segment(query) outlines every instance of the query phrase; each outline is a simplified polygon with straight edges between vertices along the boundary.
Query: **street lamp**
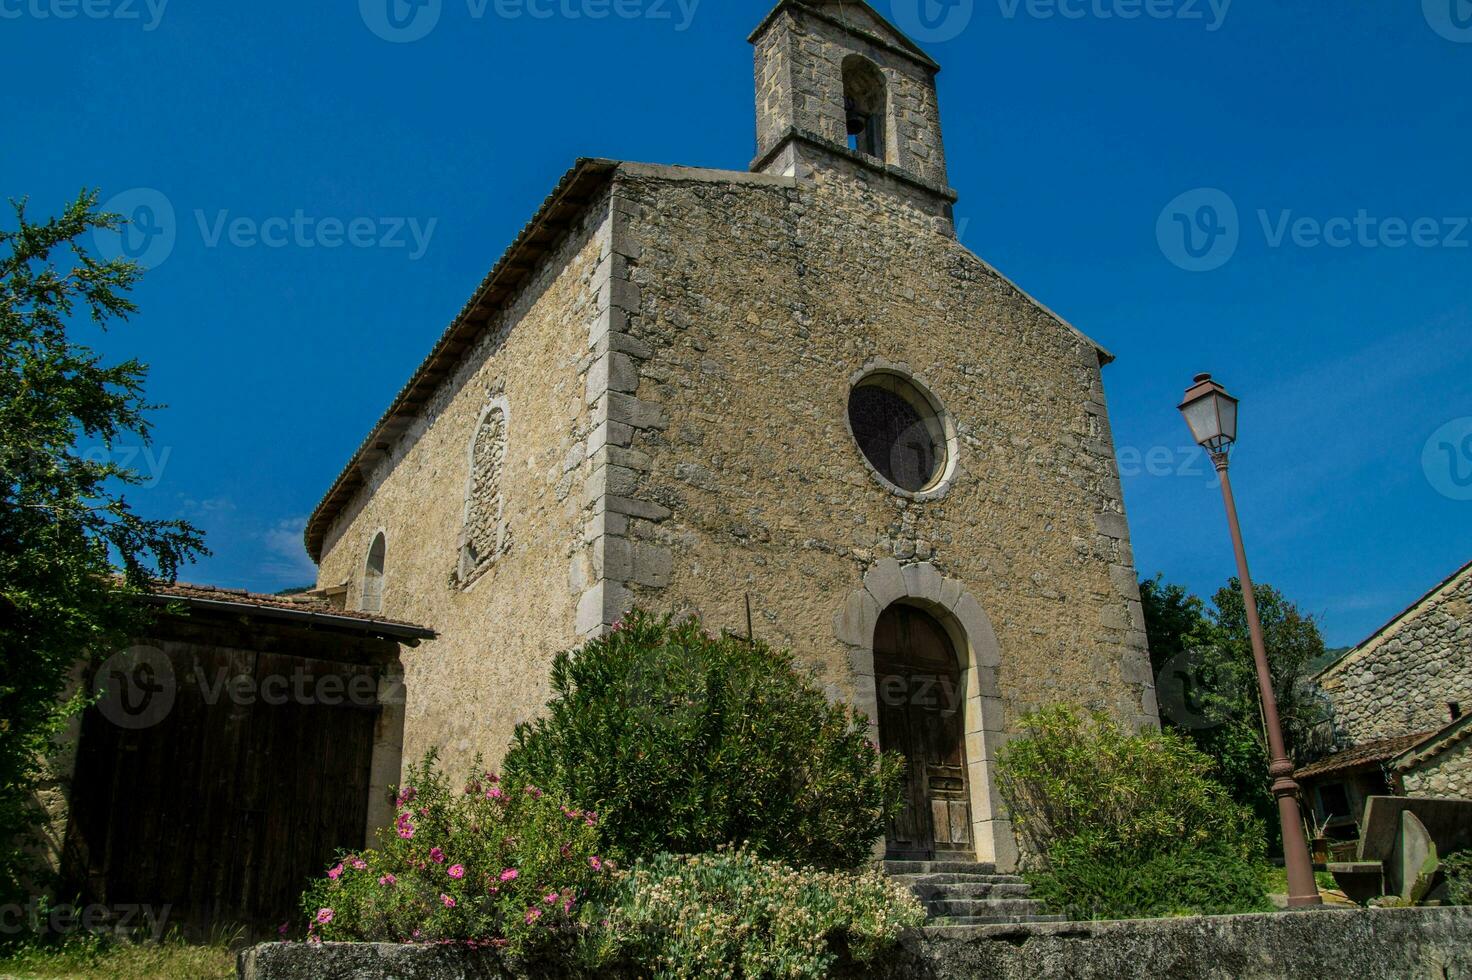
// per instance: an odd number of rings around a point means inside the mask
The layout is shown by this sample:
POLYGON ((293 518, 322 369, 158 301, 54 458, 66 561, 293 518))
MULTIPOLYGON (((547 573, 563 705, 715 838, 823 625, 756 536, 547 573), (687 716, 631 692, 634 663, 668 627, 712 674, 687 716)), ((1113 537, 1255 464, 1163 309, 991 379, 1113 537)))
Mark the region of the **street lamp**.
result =
POLYGON ((1238 401, 1207 374, 1199 374, 1179 407, 1197 443, 1207 450, 1220 477, 1229 526, 1233 542, 1259 684, 1270 757, 1269 775, 1273 778, 1271 789, 1278 802, 1291 907, 1310 907, 1322 904, 1315 880, 1297 798, 1299 788, 1293 777, 1294 767, 1285 750, 1263 637, 1228 471, 1229 451, 1237 436, 1238 401))

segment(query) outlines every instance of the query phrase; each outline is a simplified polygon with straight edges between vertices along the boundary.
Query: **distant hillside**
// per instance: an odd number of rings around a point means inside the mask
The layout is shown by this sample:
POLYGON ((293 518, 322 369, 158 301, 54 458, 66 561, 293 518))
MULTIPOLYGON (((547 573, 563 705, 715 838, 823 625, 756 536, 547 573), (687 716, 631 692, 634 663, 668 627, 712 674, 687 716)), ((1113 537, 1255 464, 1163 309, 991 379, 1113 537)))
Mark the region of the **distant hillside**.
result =
POLYGON ((1307 670, 1311 676, 1318 674, 1343 658, 1354 647, 1347 646, 1326 650, 1324 654, 1309 663, 1307 670))

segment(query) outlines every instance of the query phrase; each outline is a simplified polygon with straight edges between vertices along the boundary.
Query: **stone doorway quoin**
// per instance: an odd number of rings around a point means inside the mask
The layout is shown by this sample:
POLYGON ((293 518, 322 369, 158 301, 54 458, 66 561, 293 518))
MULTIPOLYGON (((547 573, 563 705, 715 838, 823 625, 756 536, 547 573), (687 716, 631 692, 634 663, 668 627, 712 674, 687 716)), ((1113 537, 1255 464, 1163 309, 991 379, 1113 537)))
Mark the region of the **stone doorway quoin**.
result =
POLYGON ((869 718, 870 738, 884 749, 880 729, 881 696, 875 668, 875 632, 882 614, 893 606, 908 606, 926 613, 945 629, 958 660, 966 790, 969 796, 970 842, 950 845, 952 851, 964 849, 975 861, 992 865, 1001 872, 1016 870, 1018 853, 1011 823, 994 787, 993 764, 1005 740, 1002 724, 1003 711, 997 674, 1002 659, 996 634, 982 606, 959 580, 944 577, 931 562, 903 565, 891 558, 879 561, 864 575, 863 586, 850 594, 834 617, 836 637, 848 648, 854 683, 854 706, 869 718))

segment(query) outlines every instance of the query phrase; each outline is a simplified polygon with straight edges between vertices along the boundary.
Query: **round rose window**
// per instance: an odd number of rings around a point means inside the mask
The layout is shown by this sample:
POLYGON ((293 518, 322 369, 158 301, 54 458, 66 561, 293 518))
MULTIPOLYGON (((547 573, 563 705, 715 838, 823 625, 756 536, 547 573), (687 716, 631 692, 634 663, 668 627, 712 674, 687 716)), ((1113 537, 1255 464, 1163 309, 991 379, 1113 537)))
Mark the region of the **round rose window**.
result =
POLYGON ((879 477, 899 490, 915 494, 923 493, 939 483, 947 469, 948 438, 941 412, 929 394, 903 376, 886 372, 867 375, 851 391, 848 410, 850 428, 865 458, 879 477))

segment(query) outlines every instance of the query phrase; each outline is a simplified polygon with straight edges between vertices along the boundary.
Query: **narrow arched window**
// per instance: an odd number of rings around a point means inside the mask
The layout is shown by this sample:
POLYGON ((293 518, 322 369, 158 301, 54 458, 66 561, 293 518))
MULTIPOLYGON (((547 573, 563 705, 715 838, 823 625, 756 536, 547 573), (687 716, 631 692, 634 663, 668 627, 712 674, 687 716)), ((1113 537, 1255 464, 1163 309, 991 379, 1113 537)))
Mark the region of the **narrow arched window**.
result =
POLYGON ((887 96, 886 85, 882 72, 870 61, 858 55, 851 55, 842 62, 846 127, 850 149, 885 161, 887 155, 886 124, 887 116, 887 96))
POLYGON ((465 505, 465 523, 460 543, 460 556, 457 572, 461 584, 467 584, 510 547, 510 535, 506 525, 503 483, 503 473, 506 451, 508 412, 504 399, 496 399, 483 411, 470 447, 470 472, 465 505))
POLYGON ((384 533, 380 532, 374 538, 366 559, 363 580, 361 606, 362 612, 377 613, 382 612, 383 585, 386 550, 386 541, 384 533))

